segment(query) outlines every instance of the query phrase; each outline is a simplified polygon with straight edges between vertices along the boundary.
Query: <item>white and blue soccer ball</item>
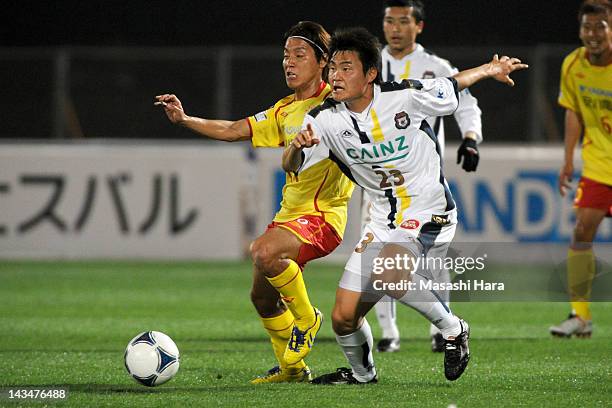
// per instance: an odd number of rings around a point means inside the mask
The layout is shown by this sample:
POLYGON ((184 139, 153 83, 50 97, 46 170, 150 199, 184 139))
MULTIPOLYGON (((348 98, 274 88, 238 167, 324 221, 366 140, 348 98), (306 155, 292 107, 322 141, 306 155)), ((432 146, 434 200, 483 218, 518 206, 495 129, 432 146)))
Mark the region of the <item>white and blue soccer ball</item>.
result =
POLYGON ((151 387, 165 383, 175 376, 179 368, 180 361, 178 348, 172 339, 165 334, 157 331, 148 331, 139 334, 130 341, 126 348, 124 358, 126 370, 138 383, 151 387))

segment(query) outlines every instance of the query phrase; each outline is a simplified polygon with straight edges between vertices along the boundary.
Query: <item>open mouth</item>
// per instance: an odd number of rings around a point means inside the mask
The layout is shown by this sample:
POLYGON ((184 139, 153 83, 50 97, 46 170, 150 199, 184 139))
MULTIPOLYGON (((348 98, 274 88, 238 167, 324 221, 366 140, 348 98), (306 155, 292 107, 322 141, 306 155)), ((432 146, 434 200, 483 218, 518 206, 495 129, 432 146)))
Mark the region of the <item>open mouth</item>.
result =
POLYGON ((286 72, 286 78, 292 80, 297 79, 297 75, 294 73, 290 71, 286 72))
POLYGON ((337 85, 333 85, 332 91, 336 92, 340 91, 344 89, 342 86, 337 85))

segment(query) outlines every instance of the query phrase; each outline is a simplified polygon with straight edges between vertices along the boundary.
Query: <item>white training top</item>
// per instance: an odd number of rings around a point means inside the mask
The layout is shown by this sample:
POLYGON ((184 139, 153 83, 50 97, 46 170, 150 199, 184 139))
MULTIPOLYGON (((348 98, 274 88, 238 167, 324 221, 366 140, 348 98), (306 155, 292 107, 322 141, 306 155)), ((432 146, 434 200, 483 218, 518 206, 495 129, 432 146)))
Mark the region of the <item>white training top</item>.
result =
MULTIPOLYGON (((405 79, 411 78, 416 79, 421 78, 425 79, 451 76, 459 71, 448 62, 425 49, 422 45, 416 43, 416 50, 400 59, 393 58, 388 50, 388 46, 384 47, 381 53, 382 59, 382 75, 383 81, 389 81, 400 82, 405 79)), ((477 143, 482 142, 482 134, 481 111, 478 106, 477 100, 466 87, 459 95, 459 106, 454 115, 463 137, 468 130, 477 133, 477 143)), ((429 118, 428 122, 438 137, 442 152, 444 152, 445 139, 443 121, 441 117, 429 118)))
POLYGON ((406 80, 399 84, 392 82, 374 86, 374 96, 370 106, 360 113, 351 112, 344 104, 329 98, 321 105, 308 113, 305 118, 303 128, 311 123, 315 136, 321 140, 317 146, 305 149, 301 171, 326 158, 335 161, 346 175, 366 190, 372 202, 371 218, 375 224, 393 229, 412 216, 425 213, 443 215, 454 211, 455 205, 442 172, 442 161, 439 144, 426 118, 452 114, 458 107, 457 84, 453 77, 418 80, 406 80))

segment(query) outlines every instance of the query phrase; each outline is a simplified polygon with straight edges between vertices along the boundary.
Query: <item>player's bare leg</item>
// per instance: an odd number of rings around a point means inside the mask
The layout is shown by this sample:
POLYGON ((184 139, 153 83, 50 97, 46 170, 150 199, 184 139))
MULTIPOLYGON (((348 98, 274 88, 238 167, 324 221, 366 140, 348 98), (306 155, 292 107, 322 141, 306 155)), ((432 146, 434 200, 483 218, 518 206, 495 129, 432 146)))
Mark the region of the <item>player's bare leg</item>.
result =
POLYGON ((257 271, 261 272, 265 278, 277 291, 295 319, 291 334, 286 347, 283 359, 289 365, 298 364, 312 349, 315 337, 319 330, 322 322, 322 315, 310 302, 300 267, 295 260, 298 258, 300 247, 304 244, 295 234, 281 227, 268 230, 254 242, 251 248, 251 254, 257 271))
POLYGON ((293 233, 284 228, 278 227, 268 230, 254 241, 251 246, 251 256, 258 271, 267 277, 274 277, 279 275, 286 269, 288 260, 296 260, 299 254, 300 247, 304 243, 293 233))
POLYGON ((287 307, 282 300, 279 293, 270 283, 266 278, 264 273, 254 265, 253 268, 253 281, 250 295, 251 301, 260 317, 265 318, 272 318, 280 315, 287 311, 287 307))
POLYGON ((558 325, 550 327, 549 331, 553 336, 566 337, 576 336, 582 338, 590 338, 592 333, 592 318, 589 301, 591 292, 592 283, 595 273, 595 259, 592 248, 592 244, 600 224, 606 215, 605 211, 592 208, 578 208, 576 212, 576 223, 573 234, 572 242, 568 251, 567 266, 569 297, 572 310, 568 318, 558 325))

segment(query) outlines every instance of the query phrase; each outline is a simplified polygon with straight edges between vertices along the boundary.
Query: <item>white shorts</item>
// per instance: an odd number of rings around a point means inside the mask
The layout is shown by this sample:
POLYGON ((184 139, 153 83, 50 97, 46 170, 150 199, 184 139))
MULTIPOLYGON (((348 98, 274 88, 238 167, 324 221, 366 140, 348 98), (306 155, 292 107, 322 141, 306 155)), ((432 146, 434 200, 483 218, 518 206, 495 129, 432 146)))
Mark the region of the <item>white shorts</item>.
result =
MULTIPOLYGON (((384 244, 393 243, 404 247, 418 257, 443 260, 455 234, 457 219, 455 210, 443 215, 423 214, 416 215, 404 221, 399 228, 391 229, 385 225, 376 225, 370 224, 366 225, 362 233, 362 239, 356 246, 348 260, 343 274, 339 283, 340 288, 362 293, 367 291, 368 285, 371 281, 373 268, 373 261, 378 255, 384 244)), ((425 270, 420 270, 420 274, 429 279, 436 279, 444 268, 435 268, 436 262, 426 262, 430 267, 425 270)))

